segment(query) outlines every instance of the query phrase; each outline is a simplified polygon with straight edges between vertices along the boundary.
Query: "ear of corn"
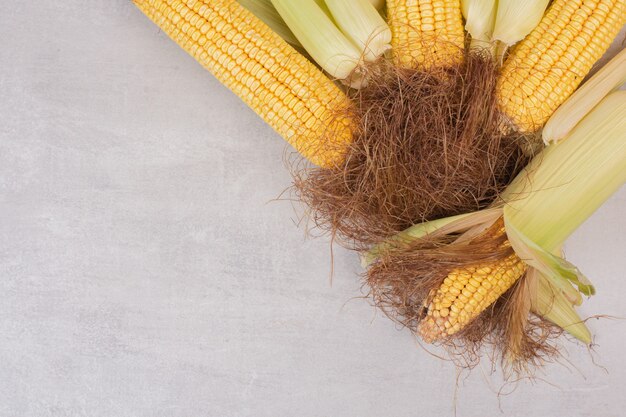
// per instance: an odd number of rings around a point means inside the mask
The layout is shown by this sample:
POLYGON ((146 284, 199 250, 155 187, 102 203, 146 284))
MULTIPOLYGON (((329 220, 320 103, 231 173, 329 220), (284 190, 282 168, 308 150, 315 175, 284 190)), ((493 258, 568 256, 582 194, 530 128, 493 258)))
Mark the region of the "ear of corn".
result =
POLYGON ((626 182, 626 91, 617 91, 608 95, 572 130, 565 140, 544 149, 516 178, 501 195, 504 204, 504 211, 507 221, 513 224, 531 240, 545 250, 551 252, 560 245, 615 192, 626 182))
POLYGON ((398 66, 407 67, 435 67, 452 65, 462 60, 464 41, 464 32, 460 4, 460 0, 387 0, 387 10, 388 22, 392 32, 392 48, 394 61, 398 66))
POLYGON ((514 49, 504 64, 497 88, 498 98, 502 109, 512 124, 522 131, 532 132, 541 128, 558 107, 570 96, 588 73, 595 62, 601 57, 626 21, 626 8, 624 0, 555 0, 537 27, 521 42, 514 49))
POLYGON ((542 131, 543 140, 547 144, 556 142, 564 138, 583 118, 588 113, 608 94, 619 87, 626 82, 626 49, 624 49, 605 65, 592 77, 583 84, 564 104, 560 106, 547 122, 542 131))
POLYGON ((249 11, 233 0, 135 0, 135 4, 166 33, 224 84, 240 97, 271 126, 304 156, 319 165, 328 166, 337 163, 342 159, 345 145, 352 139, 349 122, 341 114, 349 105, 348 98, 326 76, 249 11))
MULTIPOLYGON (((590 341, 589 331, 573 309, 573 305, 582 303, 581 294, 593 295, 595 290, 589 281, 569 262, 554 254, 567 238, 598 208, 626 182, 626 91, 617 91, 608 95, 575 127, 564 141, 546 148, 514 181, 501 196, 504 228, 500 219, 490 230, 494 238, 506 233, 507 239, 504 247, 512 247, 515 253, 498 261, 481 263, 468 268, 457 268, 451 271, 427 302, 427 312, 419 327, 420 335, 428 342, 440 340, 461 330, 506 291, 527 271, 541 281, 535 288, 531 298, 533 312, 555 323, 585 343, 590 341)), ((457 232, 466 226, 463 222, 474 219, 474 225, 488 220, 487 213, 483 216, 463 215, 428 223, 428 227, 413 226, 398 237, 406 240, 423 237, 425 233, 438 233, 455 223, 457 227, 449 232, 457 232)))
MULTIPOLYGON (((451 271, 429 301, 426 316, 419 324, 419 335, 428 343, 442 339, 457 333, 508 290, 526 271, 526 266, 519 257, 513 254, 497 262, 487 262, 469 267, 451 271)), ((492 226, 490 231, 494 237, 505 233, 504 225, 501 218, 492 226)), ((504 245, 510 246, 508 242, 504 245)))

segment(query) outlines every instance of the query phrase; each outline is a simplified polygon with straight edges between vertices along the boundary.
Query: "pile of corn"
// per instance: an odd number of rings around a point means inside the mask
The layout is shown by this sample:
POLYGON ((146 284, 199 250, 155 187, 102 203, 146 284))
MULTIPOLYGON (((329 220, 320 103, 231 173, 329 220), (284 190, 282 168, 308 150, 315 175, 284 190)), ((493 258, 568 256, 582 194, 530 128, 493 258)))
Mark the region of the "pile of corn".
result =
MULTIPOLYGON (((549 145, 527 170, 519 176, 495 205, 501 216, 483 225, 480 221, 451 232, 471 233, 476 227, 502 238, 513 253, 499 260, 450 270, 424 304, 425 311, 418 333, 428 342, 445 340, 465 328, 532 269, 544 282, 532 296, 533 312, 567 330, 588 344, 591 336, 572 310, 579 301, 580 293, 591 295, 593 287, 561 258, 557 250, 570 233, 626 181, 625 94, 610 92, 626 81, 626 56, 623 52, 602 71, 571 96, 626 23, 626 0, 565 0, 520 2, 511 0, 387 0, 385 9, 382 1, 357 0, 133 0, 152 21, 246 103, 304 157, 320 167, 331 167, 341 161, 355 129, 348 115, 351 103, 346 92, 349 88, 367 88, 368 64, 380 59, 390 60, 398 67, 429 69, 448 66, 463 59, 465 44, 488 51, 503 64, 496 91, 501 110, 506 115, 502 128, 525 132, 543 132, 544 141, 549 145), (569 301, 563 305, 544 300, 548 289, 569 301), (556 187, 556 191, 537 192, 530 184, 556 187), (565 191, 558 187, 571 180, 565 191)), ((445 229, 458 220, 438 222, 445 229)), ((419 232, 413 240, 426 235, 419 232)))

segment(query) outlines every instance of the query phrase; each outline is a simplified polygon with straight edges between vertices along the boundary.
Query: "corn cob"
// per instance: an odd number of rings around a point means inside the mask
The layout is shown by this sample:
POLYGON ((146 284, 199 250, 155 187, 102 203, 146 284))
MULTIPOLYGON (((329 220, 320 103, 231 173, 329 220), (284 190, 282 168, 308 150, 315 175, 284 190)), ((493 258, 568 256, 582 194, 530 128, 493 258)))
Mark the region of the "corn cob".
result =
POLYGON ((504 64, 497 88, 500 105, 512 124, 522 131, 533 132, 541 128, 558 107, 568 98, 582 81, 597 60, 601 57, 626 21, 626 0, 555 0, 539 24, 512 52, 504 64))
MULTIPOLYGON (((459 331, 493 303, 513 285, 526 272, 526 265, 518 256, 513 253, 507 257, 499 261, 485 263, 461 269, 456 269, 450 272, 428 302, 428 307, 426 316, 420 323, 418 331, 423 340, 430 343, 452 335, 459 331)), ((505 233, 504 223, 501 217, 491 228, 488 233, 497 238, 505 233)), ((510 247, 510 243, 506 241, 503 246, 510 247)))
POLYGON ((341 160, 345 146, 351 139, 351 128, 345 113, 349 103, 347 96, 329 79, 310 62, 290 46, 267 26, 234 0, 134 0, 135 4, 169 36, 213 74, 216 78, 236 94, 306 158, 321 166, 331 166, 341 160))
POLYGON ((387 0, 387 12, 389 24, 392 31, 392 42, 393 58, 396 65, 404 67, 435 67, 452 65, 458 62, 462 57, 464 42, 464 31, 461 11, 460 0, 387 0))

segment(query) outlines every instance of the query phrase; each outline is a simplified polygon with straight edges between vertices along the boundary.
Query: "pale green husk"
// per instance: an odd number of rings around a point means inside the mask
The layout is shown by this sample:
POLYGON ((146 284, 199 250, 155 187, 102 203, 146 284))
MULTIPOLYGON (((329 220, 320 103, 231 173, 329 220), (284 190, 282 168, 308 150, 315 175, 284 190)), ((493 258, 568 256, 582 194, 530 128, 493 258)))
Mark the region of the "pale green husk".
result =
POLYGON ((258 18, 266 24, 276 33, 293 46, 300 47, 300 43, 285 23, 272 4, 271 0, 237 0, 241 5, 253 13, 258 18))
POLYGON ((365 60, 371 62, 375 61, 388 50, 392 47, 390 46, 391 38, 391 30, 373 5, 367 0, 324 0, 338 26, 342 31, 363 53, 365 60))
POLYGON ((378 11, 382 11, 385 7, 386 3, 385 0, 369 0, 369 1, 378 11))
MULTIPOLYGON (((274 6, 293 33, 313 59, 326 71, 335 78, 342 80, 346 80, 354 76, 361 60, 361 52, 335 25, 331 19, 318 5, 314 0, 271 0, 274 6)), ((359 84, 360 80, 356 80, 354 84, 359 84)))
POLYGON ((498 0, 498 4, 493 33, 493 39, 503 42, 506 46, 511 46, 524 38, 538 25, 550 0, 498 0))
POLYGON ((502 200, 506 202, 504 212, 507 220, 517 226, 531 240, 546 250, 551 252, 558 247, 597 209, 626 182, 626 91, 617 91, 604 98, 576 127, 565 140, 558 144, 549 146, 535 158, 502 194, 502 200))
POLYGON ((479 47, 489 47, 491 43, 493 33, 498 2, 497 0, 461 0, 462 11, 466 21, 465 28, 472 38, 472 46, 479 47))
POLYGON ((586 344, 590 344, 593 339, 589 330, 574 308, 571 302, 562 290, 553 284, 551 280, 547 278, 535 269, 531 269, 528 273, 530 282, 533 282, 534 287, 531 291, 530 297, 531 305, 531 311, 557 325, 579 340, 586 344))

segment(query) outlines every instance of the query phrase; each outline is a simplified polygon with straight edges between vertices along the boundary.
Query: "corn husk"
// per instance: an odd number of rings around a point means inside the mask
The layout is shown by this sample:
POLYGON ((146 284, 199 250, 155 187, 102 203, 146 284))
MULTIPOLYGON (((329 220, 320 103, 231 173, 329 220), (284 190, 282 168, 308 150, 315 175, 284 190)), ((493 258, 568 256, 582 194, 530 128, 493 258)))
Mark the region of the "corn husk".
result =
POLYGON ((237 0, 241 5, 253 13, 257 17, 270 27, 276 33, 293 46, 300 47, 300 43, 283 20, 272 4, 271 0, 237 0))
POLYGON ((466 21, 465 30, 471 35, 473 47, 486 47, 490 46, 494 27, 497 8, 497 0, 461 0, 462 11, 466 21))
POLYGON ((371 62, 375 61, 388 50, 391 48, 391 31, 387 24, 382 18, 374 6, 367 0, 326 0, 326 4, 338 26, 342 31, 363 53, 365 60, 371 62))
POLYGON ((503 194, 505 216, 519 228, 534 242, 549 252, 558 247, 597 209, 626 182, 626 91, 617 91, 607 96, 581 121, 565 140, 558 144, 548 146, 513 182, 503 194))
POLYGON ((369 0, 369 1, 378 11, 382 11, 385 8, 386 2, 385 0, 369 0))
POLYGON ((591 333, 574 308, 572 302, 566 297, 565 293, 537 270, 533 269, 529 272, 528 280, 530 288, 530 293, 531 311, 535 314, 555 324, 566 331, 577 339, 586 344, 590 344, 592 339, 591 333))
POLYGON ((314 0, 301 0, 295 3, 291 0, 272 0, 273 5, 304 48, 319 65, 332 76, 340 80, 344 80, 355 87, 360 86, 361 80, 355 77, 355 71, 358 67, 362 57, 361 51, 337 28, 332 20, 318 5, 314 0))
POLYGON ((507 234, 514 250, 537 274, 537 288, 532 297, 532 308, 533 312, 551 321, 585 343, 591 343, 590 333, 572 307, 582 303, 581 294, 588 296, 595 294, 595 289, 588 279, 573 265, 554 253, 577 228, 614 193, 626 182, 626 91, 609 94, 571 132, 565 141, 548 147, 521 173, 502 196, 506 203, 503 208, 507 234))
POLYGON ((492 38, 503 43, 507 46, 513 45, 528 35, 539 23, 544 14, 550 0, 498 0, 498 4, 493 33, 492 38))

